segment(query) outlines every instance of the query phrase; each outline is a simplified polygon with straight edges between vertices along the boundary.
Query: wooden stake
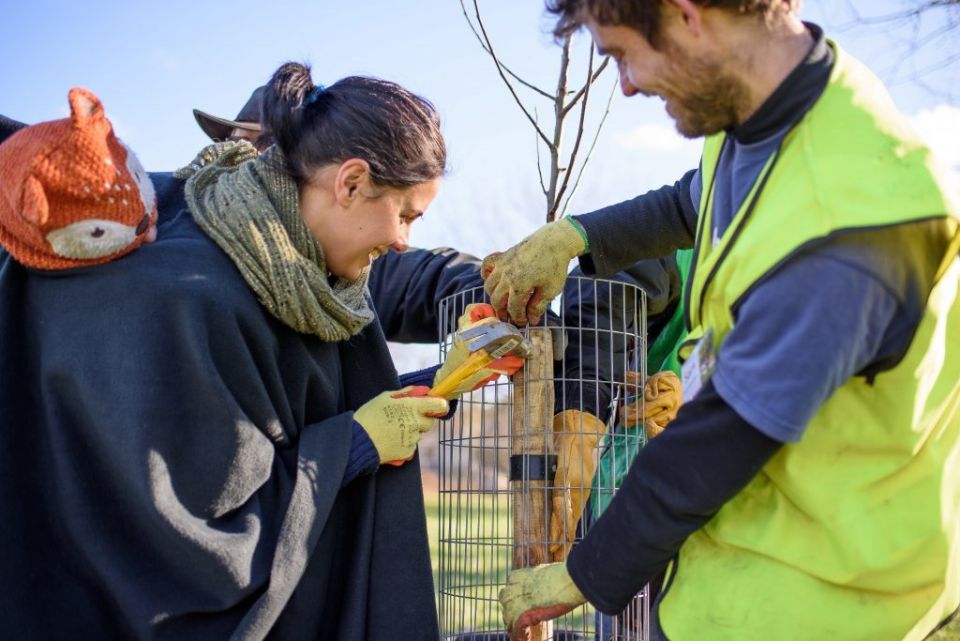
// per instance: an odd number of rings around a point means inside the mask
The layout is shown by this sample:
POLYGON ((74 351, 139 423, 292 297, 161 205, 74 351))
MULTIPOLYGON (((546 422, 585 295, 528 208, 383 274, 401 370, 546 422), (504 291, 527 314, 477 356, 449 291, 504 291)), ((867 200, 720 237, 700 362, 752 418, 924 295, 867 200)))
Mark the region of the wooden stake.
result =
MULTIPOLYGON (((554 405, 553 356, 551 332, 547 328, 535 327, 528 330, 528 337, 533 347, 523 369, 514 375, 513 415, 511 441, 511 455, 525 456, 527 461, 539 458, 542 463, 545 456, 552 453, 552 424, 554 405)), ((548 537, 551 505, 547 488, 551 485, 546 480, 512 480, 514 535, 514 568, 534 567, 548 560, 548 537)), ((552 635, 552 625, 548 622, 530 628, 529 641, 541 641, 552 635)))

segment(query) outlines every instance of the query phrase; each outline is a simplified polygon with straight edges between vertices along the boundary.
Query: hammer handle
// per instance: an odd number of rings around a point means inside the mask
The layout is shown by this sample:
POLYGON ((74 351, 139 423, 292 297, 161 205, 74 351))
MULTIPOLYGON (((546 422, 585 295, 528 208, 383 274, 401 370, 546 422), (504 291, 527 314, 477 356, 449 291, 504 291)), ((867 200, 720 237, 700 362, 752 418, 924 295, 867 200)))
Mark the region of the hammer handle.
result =
POLYGON ((430 389, 428 395, 436 397, 444 397, 449 394, 463 382, 494 360, 486 350, 481 349, 473 353, 446 378, 430 389))

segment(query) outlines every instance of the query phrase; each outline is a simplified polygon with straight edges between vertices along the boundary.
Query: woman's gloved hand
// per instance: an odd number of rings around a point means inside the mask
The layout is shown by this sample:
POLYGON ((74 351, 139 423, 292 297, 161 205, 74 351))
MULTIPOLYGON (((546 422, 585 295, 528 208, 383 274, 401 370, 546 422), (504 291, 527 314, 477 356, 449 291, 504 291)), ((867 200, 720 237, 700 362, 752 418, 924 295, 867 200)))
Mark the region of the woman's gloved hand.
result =
POLYGON ((381 393, 356 410, 353 418, 367 433, 379 455, 381 463, 399 465, 411 459, 422 435, 431 429, 437 418, 446 415, 449 409, 446 399, 425 396, 427 387, 408 387, 398 391, 381 393))
MULTIPOLYGON (((643 404, 639 400, 624 407, 624 416, 626 425, 635 425, 644 424, 647 438, 652 438, 662 432, 670 422, 675 419, 682 402, 682 383, 676 374, 669 370, 658 372, 648 377, 643 384, 643 404)), ((627 384, 638 385, 643 381, 639 372, 626 371, 626 380, 627 384)))
POLYGON ((482 269, 485 287, 497 312, 503 320, 511 319, 516 325, 537 324, 551 301, 561 292, 565 281, 570 260, 588 250, 586 236, 579 224, 569 218, 563 218, 542 227, 515 246, 502 253, 491 254, 484 259, 482 269))
MULTIPOLYGON (((433 385, 436 386, 466 361, 470 354, 466 341, 459 338, 459 333, 465 329, 499 322, 492 306, 488 304, 470 304, 458 319, 457 334, 443 364, 434 377, 433 385)), ((445 395, 446 400, 455 400, 461 395, 479 388, 497 379, 500 375, 512 376, 523 366, 523 358, 509 353, 500 359, 496 359, 462 382, 445 395)))
POLYGON ((521 641, 527 638, 526 629, 535 624, 561 616, 587 601, 571 579, 564 562, 541 565, 533 568, 516 570, 510 573, 505 587, 500 590, 499 597, 504 623, 512 641, 521 641))

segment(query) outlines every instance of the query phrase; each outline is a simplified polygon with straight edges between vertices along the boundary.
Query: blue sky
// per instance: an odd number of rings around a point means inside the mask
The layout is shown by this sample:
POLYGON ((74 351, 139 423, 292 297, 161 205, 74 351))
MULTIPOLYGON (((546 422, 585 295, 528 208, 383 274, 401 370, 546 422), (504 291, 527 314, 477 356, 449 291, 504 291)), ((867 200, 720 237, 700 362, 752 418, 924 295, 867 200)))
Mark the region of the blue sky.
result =
MULTIPOLYGON (((467 27, 458 0, 272 2, 74 2, 43 0, 19 0, 4 7, 6 32, 0 42, 0 113, 29 123, 67 115, 66 93, 71 86, 85 86, 99 95, 116 129, 149 170, 169 170, 187 162, 206 141, 193 118, 192 107, 233 118, 254 87, 264 82, 282 61, 310 61, 316 81, 328 84, 351 73, 393 79, 432 100, 442 114, 452 168, 435 203, 412 237, 418 246, 451 246, 480 255, 513 244, 542 222, 544 210, 537 180, 535 136, 467 27)), ((896 102, 948 157, 952 165, 960 167, 960 103, 956 102, 957 66, 922 77, 934 92, 908 81, 912 64, 919 69, 934 63, 943 52, 944 41, 906 57, 910 29, 884 26, 838 30, 851 21, 850 5, 868 15, 881 15, 908 6, 907 0, 807 0, 800 15, 825 26, 828 33, 889 81, 896 102)), ((659 100, 617 96, 571 211, 576 213, 619 201, 676 179, 699 160, 699 144, 676 136, 659 100)), ((502 59, 522 76, 546 88, 555 85, 559 57, 540 1, 480 0, 485 23, 502 59)), ((615 78, 609 73, 594 94, 600 112, 615 78)), ((936 28, 940 15, 921 24, 921 32, 936 28)), ((588 41, 581 37, 576 51, 582 60, 588 41)), ((960 50, 960 32, 945 42, 960 50)))

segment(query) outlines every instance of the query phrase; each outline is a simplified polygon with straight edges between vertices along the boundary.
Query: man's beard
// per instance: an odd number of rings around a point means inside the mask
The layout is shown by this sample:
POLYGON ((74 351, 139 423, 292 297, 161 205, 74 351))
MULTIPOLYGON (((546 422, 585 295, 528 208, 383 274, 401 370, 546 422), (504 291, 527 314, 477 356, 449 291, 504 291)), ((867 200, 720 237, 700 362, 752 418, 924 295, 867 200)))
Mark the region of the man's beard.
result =
POLYGON ((683 95, 664 96, 671 108, 668 112, 674 119, 679 133, 689 139, 713 134, 740 124, 738 119, 748 101, 748 90, 742 82, 724 71, 720 64, 694 59, 677 47, 668 47, 675 78, 682 78, 683 95))

